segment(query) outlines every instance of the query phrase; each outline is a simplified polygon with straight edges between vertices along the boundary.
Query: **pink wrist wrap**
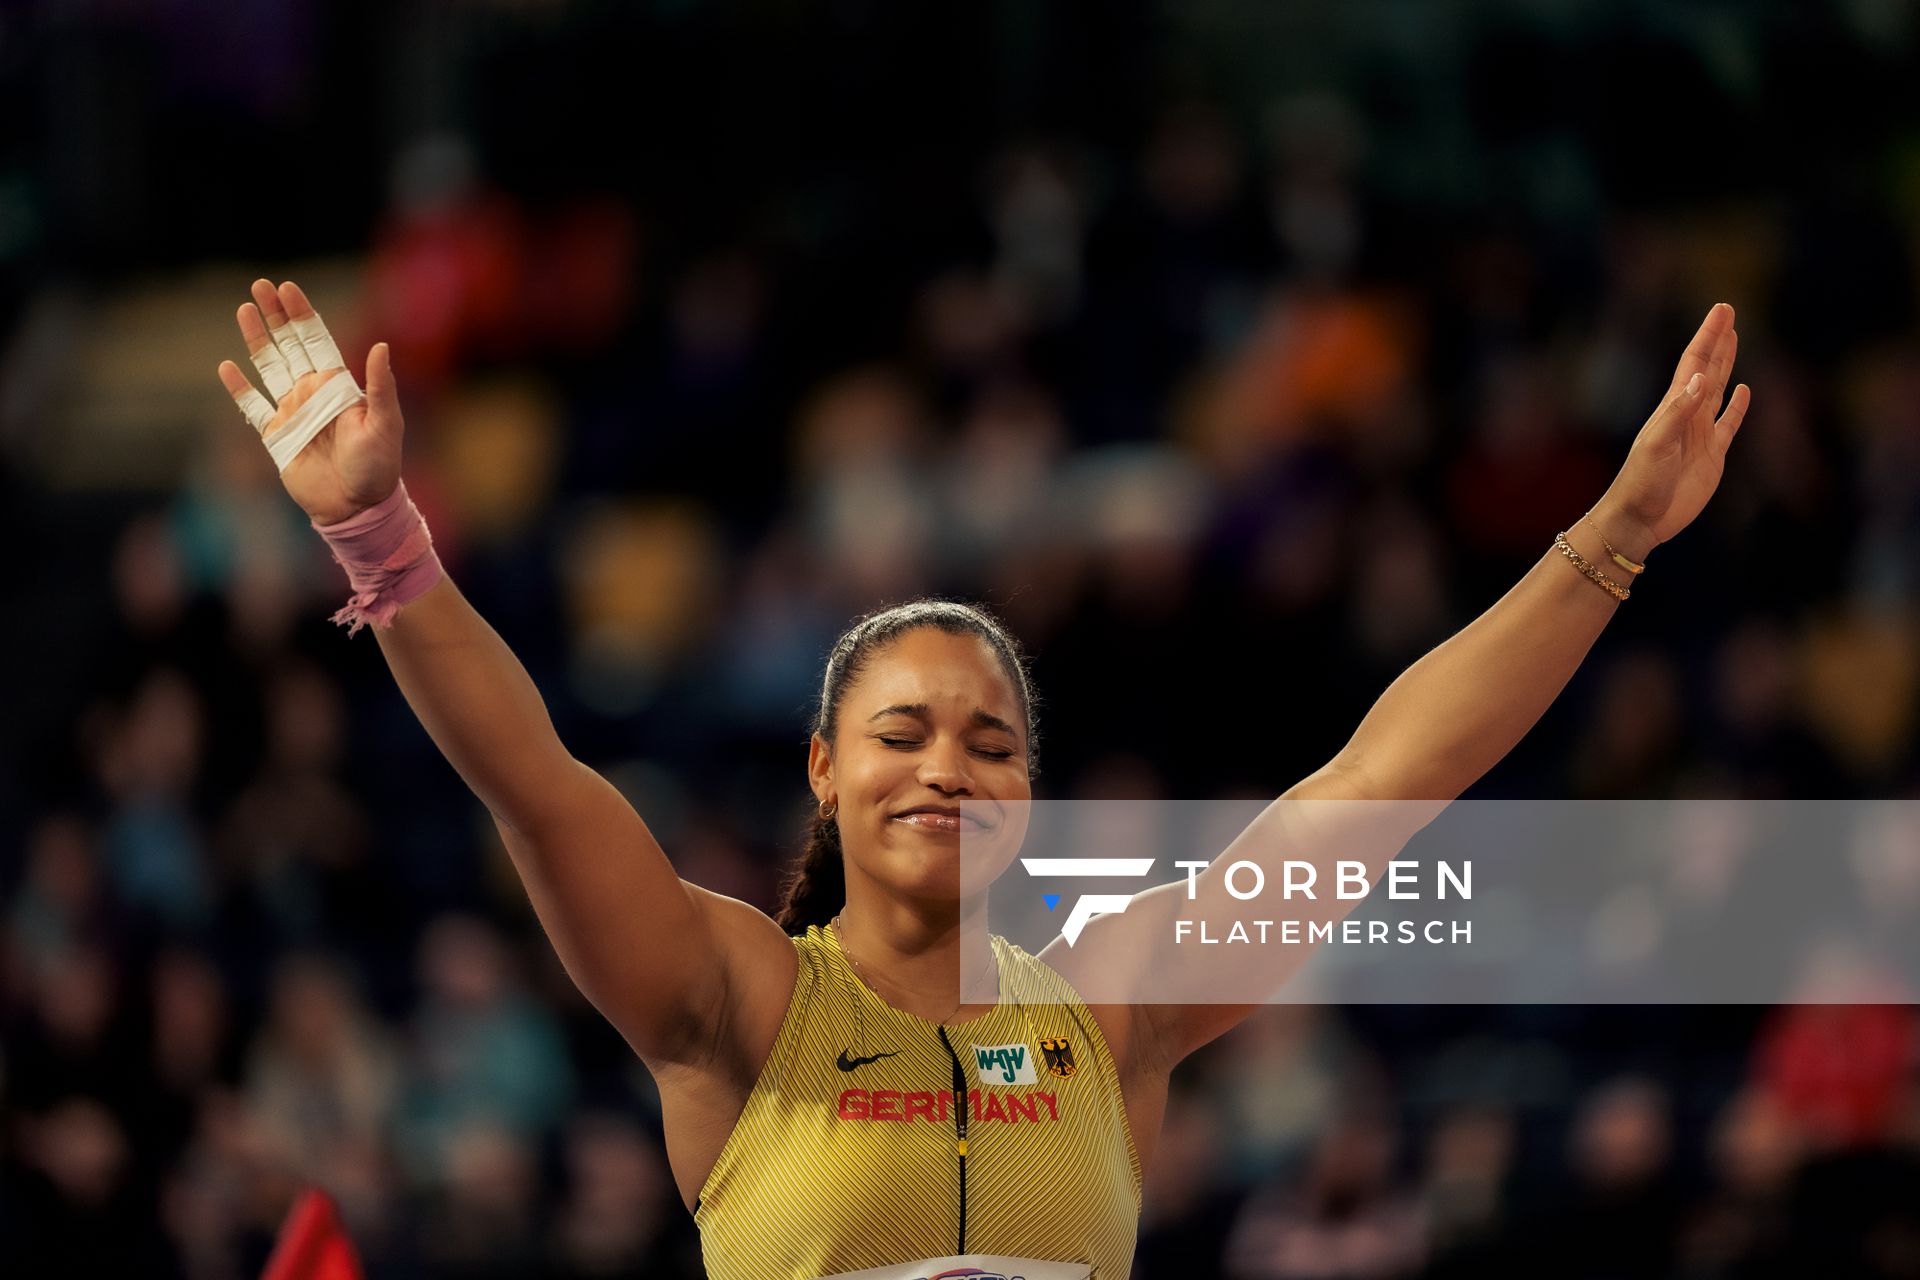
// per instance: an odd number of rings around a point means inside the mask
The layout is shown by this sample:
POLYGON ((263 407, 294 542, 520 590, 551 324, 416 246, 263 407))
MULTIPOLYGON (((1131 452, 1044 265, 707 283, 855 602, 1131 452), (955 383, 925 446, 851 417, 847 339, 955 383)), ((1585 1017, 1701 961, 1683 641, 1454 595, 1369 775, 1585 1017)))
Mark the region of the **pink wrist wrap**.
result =
POLYGON ((366 624, 385 629, 402 606, 422 595, 444 575, 426 525, 401 483, 387 499, 335 524, 312 523, 325 539, 336 561, 345 569, 354 593, 345 606, 333 615, 331 621, 349 626, 349 637, 366 624))

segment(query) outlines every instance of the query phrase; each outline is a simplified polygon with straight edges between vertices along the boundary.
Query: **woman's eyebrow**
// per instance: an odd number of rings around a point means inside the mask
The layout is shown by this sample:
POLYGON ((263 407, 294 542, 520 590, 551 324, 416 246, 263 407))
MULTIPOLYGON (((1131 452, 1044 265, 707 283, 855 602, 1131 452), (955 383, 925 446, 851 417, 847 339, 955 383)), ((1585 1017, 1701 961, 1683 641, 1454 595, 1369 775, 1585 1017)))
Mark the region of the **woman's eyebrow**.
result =
POLYGON ((976 707, 970 717, 974 724, 1002 731, 1011 736, 1017 736, 1014 726, 1009 722, 982 709, 976 707))
MULTIPOLYGON (((890 715, 908 715, 924 720, 928 717, 930 709, 927 703, 899 703, 882 708, 869 718, 869 724, 890 715)), ((969 719, 976 725, 998 730, 1017 736, 1015 728, 1011 723, 980 708, 974 708, 969 719)))

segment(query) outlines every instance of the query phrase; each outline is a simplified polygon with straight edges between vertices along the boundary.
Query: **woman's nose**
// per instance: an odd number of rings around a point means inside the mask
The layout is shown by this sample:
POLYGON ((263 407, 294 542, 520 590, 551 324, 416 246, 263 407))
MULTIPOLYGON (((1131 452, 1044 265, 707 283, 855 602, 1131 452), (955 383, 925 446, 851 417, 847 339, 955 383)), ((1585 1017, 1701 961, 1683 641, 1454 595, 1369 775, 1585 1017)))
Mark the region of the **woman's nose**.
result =
POLYGON ((949 794, 971 793, 971 776, 967 766, 965 752, 955 747, 936 747, 924 755, 918 774, 918 780, 924 784, 949 794))

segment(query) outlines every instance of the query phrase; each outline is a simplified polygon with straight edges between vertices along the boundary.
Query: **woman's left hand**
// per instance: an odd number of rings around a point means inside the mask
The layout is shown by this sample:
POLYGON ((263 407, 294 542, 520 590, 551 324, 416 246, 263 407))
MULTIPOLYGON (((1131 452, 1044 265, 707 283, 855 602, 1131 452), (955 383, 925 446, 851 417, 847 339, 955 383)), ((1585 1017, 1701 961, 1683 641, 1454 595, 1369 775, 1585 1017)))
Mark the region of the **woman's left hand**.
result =
POLYGON ((1719 302, 1710 311, 1679 362, 1666 399, 1637 434, 1623 468, 1593 511, 1593 518, 1625 554, 1637 560, 1684 529, 1696 517, 1719 485, 1726 453, 1750 405, 1751 393, 1746 384, 1736 386, 1722 413, 1720 407, 1738 348, 1733 307, 1719 302))

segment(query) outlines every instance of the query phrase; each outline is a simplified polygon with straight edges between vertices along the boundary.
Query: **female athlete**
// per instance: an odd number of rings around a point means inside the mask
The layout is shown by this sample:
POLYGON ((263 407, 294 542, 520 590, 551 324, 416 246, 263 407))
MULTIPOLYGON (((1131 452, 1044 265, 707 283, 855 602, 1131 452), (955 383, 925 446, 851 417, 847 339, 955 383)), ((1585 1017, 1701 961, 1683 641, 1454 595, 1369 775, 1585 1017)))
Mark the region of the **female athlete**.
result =
MULTIPOLYGON (((276 458, 285 488, 326 538, 356 589, 340 620, 371 623, 397 683, 433 740, 492 814, 539 917, 575 983, 639 1054, 659 1084, 670 1168, 700 1228, 705 1265, 718 1280, 860 1276, 1126 1277, 1135 1245, 1142 1169, 1153 1157, 1172 1069, 1249 1013, 1249 1005, 1084 1005, 1073 975, 1145 951, 1160 933, 1150 908, 1098 917, 1077 946, 1030 954, 995 938, 991 973, 962 974, 958 849, 965 801, 1018 802, 1030 798, 1035 721, 1022 657, 1012 637, 982 610, 926 600, 872 614, 843 635, 828 659, 805 771, 818 806, 811 839, 779 919, 680 879, 646 826, 615 788, 567 752, 517 659, 444 574, 400 480, 403 422, 387 344, 371 348, 363 395, 302 290, 259 280, 237 317, 273 404, 228 360, 218 374, 276 458), (959 1004, 961 990, 993 991, 994 998, 959 1004)), ((1395 679, 1338 754, 1281 798, 1451 800, 1503 757, 1561 691, 1655 548, 1691 523, 1718 485, 1725 455, 1751 400, 1744 384, 1720 407, 1737 346, 1732 307, 1710 310, 1614 482, 1497 604, 1395 679)))

